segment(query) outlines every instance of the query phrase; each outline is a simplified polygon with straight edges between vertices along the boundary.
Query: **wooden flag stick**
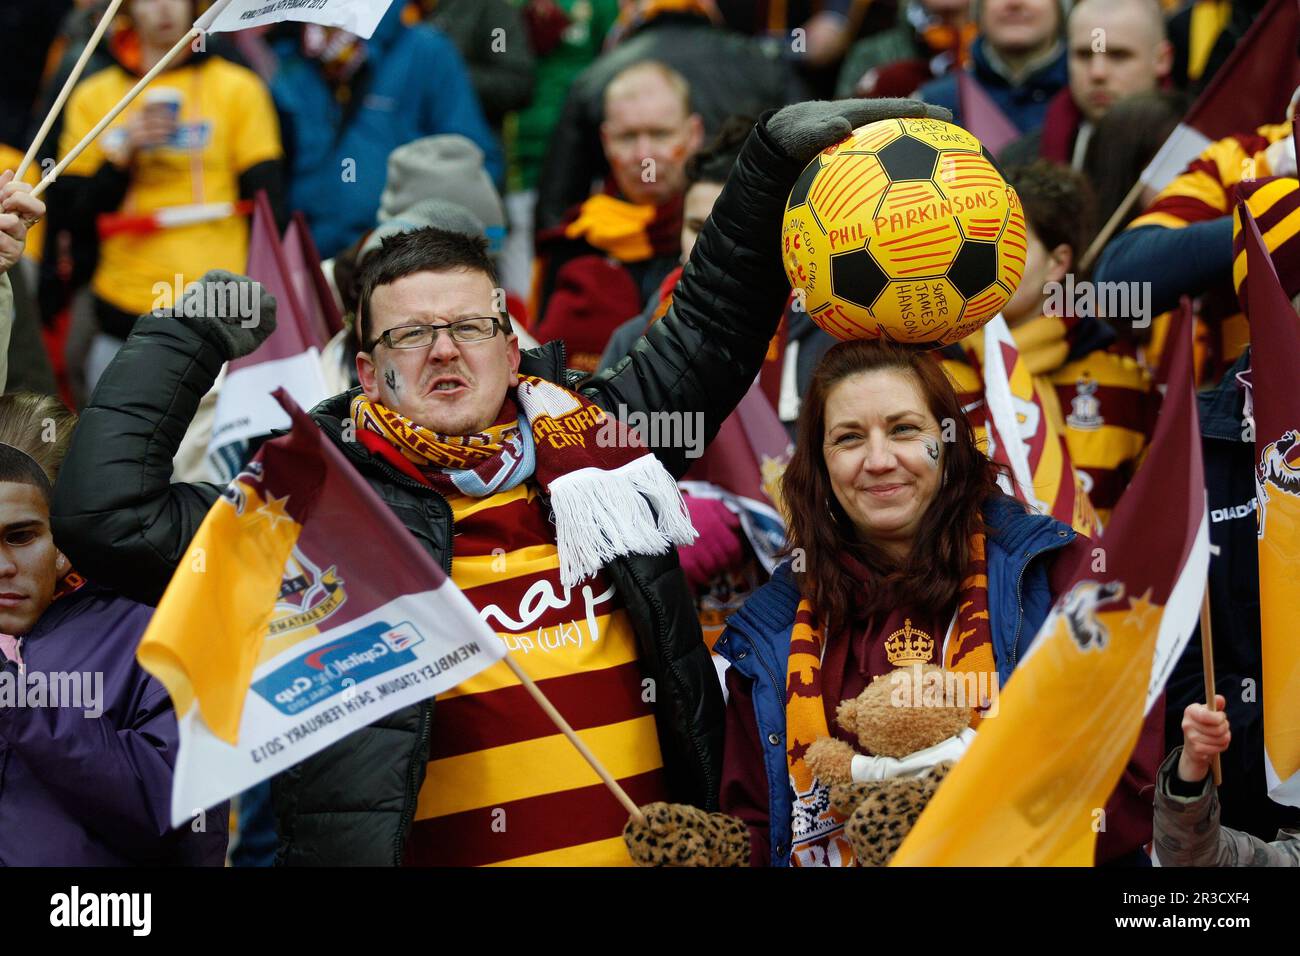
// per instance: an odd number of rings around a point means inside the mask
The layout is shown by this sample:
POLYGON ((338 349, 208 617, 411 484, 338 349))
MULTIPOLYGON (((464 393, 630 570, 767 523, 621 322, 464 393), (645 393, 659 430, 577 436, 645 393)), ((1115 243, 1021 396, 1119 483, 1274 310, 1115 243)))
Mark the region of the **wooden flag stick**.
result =
POLYGON ((196 25, 163 56, 82 139, 40 182, 32 191, 32 196, 40 196, 47 187, 60 175, 139 94, 142 90, 203 32, 203 28, 196 25))
POLYGON ((105 31, 115 17, 123 0, 112 0, 100 20, 72 70, 58 96, 50 108, 40 128, 22 160, 15 174, 15 180, 21 180, 43 144, 45 139, 71 92, 79 80, 85 67, 100 41, 105 31))
POLYGON ((595 771, 602 781, 629 813, 638 824, 645 824, 645 816, 600 761, 590 750, 549 700, 517 663, 508 652, 505 657, 505 662, 519 679, 525 688, 556 726, 566 737, 595 771))
POLYGON ((1110 239, 1132 206, 1138 199, 1145 185, 1144 181, 1139 177, 1123 200, 1112 214, 1101 230, 1090 244, 1079 264, 1079 271, 1086 272, 1091 267, 1105 245, 1110 239))
MULTIPOLYGON (((1210 611, 1209 585, 1207 581, 1200 613, 1201 641, 1205 690, 1207 706, 1211 711, 1216 710, 1216 687, 1210 611)), ((1220 755, 1214 754, 1211 764, 1215 787, 1222 786, 1222 777, 1220 755)))

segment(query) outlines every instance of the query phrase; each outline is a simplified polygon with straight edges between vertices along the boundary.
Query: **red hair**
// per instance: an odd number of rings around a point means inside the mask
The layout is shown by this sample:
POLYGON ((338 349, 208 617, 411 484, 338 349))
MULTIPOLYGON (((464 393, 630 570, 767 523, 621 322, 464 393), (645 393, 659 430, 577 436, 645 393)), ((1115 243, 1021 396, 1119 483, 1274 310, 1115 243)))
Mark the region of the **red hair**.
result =
POLYGON ((829 635, 854 617, 873 616, 901 605, 940 609, 949 605, 957 596, 964 575, 969 539, 982 525, 981 510, 986 499, 998 492, 998 467, 977 447, 974 434, 948 377, 932 354, 882 341, 853 341, 838 343, 825 354, 815 370, 800 413, 794 453, 782 479, 782 499, 788 515, 788 553, 801 553, 804 569, 794 571, 802 594, 811 601, 829 635), (954 439, 945 442, 940 486, 921 520, 907 566, 898 568, 878 545, 860 537, 832 491, 823 449, 826 401, 832 389, 844 379, 861 373, 891 369, 910 376, 916 383, 937 423, 954 439), (872 580, 865 585, 847 570, 841 558, 847 554, 874 572, 872 580))

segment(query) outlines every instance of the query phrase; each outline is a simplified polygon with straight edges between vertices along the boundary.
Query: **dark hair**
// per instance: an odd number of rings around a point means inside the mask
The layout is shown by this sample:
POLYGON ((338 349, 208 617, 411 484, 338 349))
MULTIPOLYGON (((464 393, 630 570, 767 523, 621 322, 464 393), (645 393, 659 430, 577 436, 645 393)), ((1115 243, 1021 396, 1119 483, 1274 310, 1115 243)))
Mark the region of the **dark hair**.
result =
POLYGON ((688 160, 685 166, 685 175, 688 187, 702 182, 717 184, 725 183, 743 146, 755 124, 755 120, 749 116, 731 115, 723 121, 713 138, 688 160))
MULTIPOLYGON (((1094 188, 1096 196, 1096 214, 1095 225, 1099 228, 1106 223, 1127 195, 1142 172, 1181 120, 1187 106, 1187 97, 1185 93, 1156 91, 1131 95, 1116 102, 1096 123, 1085 151, 1083 171, 1094 188)), ((1119 224, 1116 234, 1143 211, 1140 203, 1133 203, 1125 217, 1119 224)))
MULTIPOLYGON (((358 275, 357 335, 360 349, 367 349, 371 338, 370 303, 374 290, 380 286, 390 284, 408 275, 420 272, 477 271, 486 274, 494 287, 500 287, 498 273, 488 253, 488 239, 432 227, 425 227, 385 238, 379 249, 369 254, 364 261, 358 275)), ((503 311, 502 315, 509 331, 508 319, 503 311)))
POLYGON ((31 485, 39 489, 47 505, 52 501, 53 487, 50 478, 36 461, 23 451, 11 445, 0 444, 0 482, 31 485))
POLYGON ((1075 262, 1082 256, 1092 232, 1094 201, 1090 186, 1083 176, 1069 167, 1040 158, 1028 164, 1012 167, 1006 171, 1006 180, 1015 189, 1023 208, 1026 220, 1044 247, 1050 251, 1063 243, 1070 248, 1075 262))
POLYGON ((949 379, 934 356, 911 348, 877 340, 841 342, 828 350, 815 369, 799 418, 795 449, 782 480, 782 499, 788 518, 788 551, 803 550, 804 570, 795 574, 802 594, 811 601, 828 636, 853 617, 870 616, 904 605, 943 608, 955 600, 965 573, 969 538, 981 527, 981 506, 997 492, 998 467, 977 447, 974 433, 949 379), (955 428, 954 440, 946 442, 940 486, 921 521, 907 567, 895 567, 880 548, 857 537, 854 526, 833 494, 823 452, 826 401, 833 388, 849 376, 879 370, 896 370, 914 377, 933 417, 945 428, 955 428), (880 576, 866 587, 846 570, 841 559, 847 554, 880 576))

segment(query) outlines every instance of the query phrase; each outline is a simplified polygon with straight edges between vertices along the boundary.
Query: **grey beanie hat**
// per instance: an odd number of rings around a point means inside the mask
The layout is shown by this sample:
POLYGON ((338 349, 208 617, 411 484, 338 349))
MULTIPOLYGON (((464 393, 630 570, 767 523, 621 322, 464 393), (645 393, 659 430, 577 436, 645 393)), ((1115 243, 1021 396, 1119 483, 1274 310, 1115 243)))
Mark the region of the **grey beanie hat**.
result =
POLYGON ((504 237, 505 217, 501 199, 483 165, 483 152, 470 140, 462 135, 446 134, 417 139, 396 148, 389 155, 386 183, 377 220, 382 223, 405 213, 408 209, 423 200, 435 198, 447 200, 467 209, 480 221, 491 244, 496 248, 504 237))
POLYGON ((386 237, 430 227, 486 239, 485 227, 480 219, 463 206, 437 198, 429 198, 416 203, 406 210, 399 216, 387 219, 369 235, 363 244, 357 258, 357 266, 361 265, 370 253, 378 249, 386 237))

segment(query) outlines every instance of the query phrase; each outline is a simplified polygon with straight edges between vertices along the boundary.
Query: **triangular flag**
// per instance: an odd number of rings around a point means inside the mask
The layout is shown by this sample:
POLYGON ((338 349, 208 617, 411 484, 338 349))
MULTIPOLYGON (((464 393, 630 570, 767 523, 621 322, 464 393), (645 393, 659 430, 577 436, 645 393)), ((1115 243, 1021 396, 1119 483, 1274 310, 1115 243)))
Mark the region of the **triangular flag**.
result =
POLYGON ((230 362, 217 400, 208 454, 222 480, 229 480, 240 471, 247 458, 251 441, 288 426, 289 419, 270 393, 283 386, 299 405, 310 408, 328 397, 314 331, 300 308, 266 194, 259 193, 251 227, 247 274, 277 299, 277 330, 253 353, 230 362))
POLYGON ((1140 176, 1143 183, 1157 190, 1164 188, 1211 143, 1237 133, 1252 132, 1260 126, 1281 121, 1295 89, 1300 85, 1300 58, 1296 55, 1300 38, 1300 0, 1271 0, 1257 18, 1140 176))
POLYGON ((965 70, 957 70, 958 102, 962 126, 975 136, 988 151, 995 155, 1005 146, 1021 136, 1021 132, 993 101, 969 72, 965 70))
POLYGON ((505 644, 484 624, 468 600, 310 418, 280 389, 275 396, 292 422, 290 433, 268 441, 210 509, 152 618, 138 651, 139 662, 165 685, 175 705, 181 736, 173 784, 172 823, 179 826, 195 813, 276 774, 393 711, 449 689, 506 656, 505 644), (382 547, 359 549, 339 545, 354 538, 359 526, 382 547))
POLYGON ((1300 639, 1295 626, 1296 607, 1300 606, 1300 396, 1295 389, 1296 370, 1300 365, 1300 328, 1293 306, 1283 290, 1256 223, 1246 204, 1237 206, 1247 261, 1246 274, 1251 343, 1251 400, 1255 439, 1262 672, 1262 696, 1266 778, 1271 800, 1291 806, 1300 806, 1300 639))
POLYGON ((1209 539, 1199 435, 1191 373, 1191 329, 1184 323, 1171 332, 1174 373, 1147 460, 1114 510, 1103 547, 1084 556, 1025 657, 997 698, 998 713, 982 720, 972 744, 939 788, 891 862, 895 865, 1092 865, 1097 837, 1096 811, 1105 806, 1133 753, 1145 718, 1197 624, 1208 569, 1209 539))

